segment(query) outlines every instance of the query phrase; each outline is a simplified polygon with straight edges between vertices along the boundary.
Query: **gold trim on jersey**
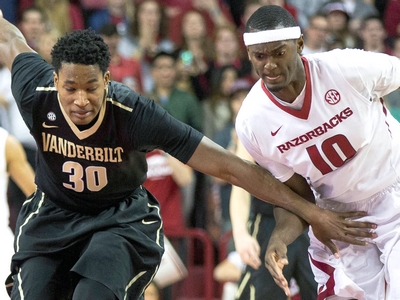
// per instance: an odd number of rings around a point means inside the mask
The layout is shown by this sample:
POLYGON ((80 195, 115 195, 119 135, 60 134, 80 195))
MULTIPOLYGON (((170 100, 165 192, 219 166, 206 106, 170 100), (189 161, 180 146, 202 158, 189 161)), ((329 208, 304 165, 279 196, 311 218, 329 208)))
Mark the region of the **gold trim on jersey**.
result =
POLYGON ((242 294, 245 288, 248 283, 251 276, 251 274, 250 272, 246 272, 246 273, 239 285, 237 290, 235 294, 235 299, 240 297, 242 294))
POLYGON ((57 91, 56 87, 38 87, 37 86, 36 91, 57 91))
POLYGON ((115 101, 111 98, 106 98, 106 101, 110 102, 114 105, 119 107, 130 112, 134 111, 133 110, 133 108, 131 108, 122 104, 119 102, 115 101))
POLYGON ((128 283, 128 284, 125 288, 125 293, 124 300, 128 299, 127 297, 128 289, 141 277, 145 274, 147 273, 147 271, 143 271, 139 273, 128 283))

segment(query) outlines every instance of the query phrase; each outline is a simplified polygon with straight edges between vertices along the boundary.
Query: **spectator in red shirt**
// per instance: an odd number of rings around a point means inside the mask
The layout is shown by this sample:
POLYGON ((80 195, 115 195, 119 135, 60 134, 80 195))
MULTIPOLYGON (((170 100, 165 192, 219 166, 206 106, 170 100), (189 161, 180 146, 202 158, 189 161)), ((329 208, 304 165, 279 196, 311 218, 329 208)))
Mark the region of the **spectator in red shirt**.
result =
POLYGON ((384 14, 384 25, 387 33, 390 38, 395 38, 396 36, 400 36, 400 0, 390 0, 392 1, 388 1, 384 14))
POLYGON ((155 150, 146 154, 146 158, 148 166, 147 178, 143 185, 146 189, 152 193, 160 203, 160 210, 163 221, 164 228, 166 236, 171 232, 182 230, 186 227, 182 208, 183 206, 183 201, 182 188, 192 183, 193 179, 193 170, 188 166, 159 150, 155 150))

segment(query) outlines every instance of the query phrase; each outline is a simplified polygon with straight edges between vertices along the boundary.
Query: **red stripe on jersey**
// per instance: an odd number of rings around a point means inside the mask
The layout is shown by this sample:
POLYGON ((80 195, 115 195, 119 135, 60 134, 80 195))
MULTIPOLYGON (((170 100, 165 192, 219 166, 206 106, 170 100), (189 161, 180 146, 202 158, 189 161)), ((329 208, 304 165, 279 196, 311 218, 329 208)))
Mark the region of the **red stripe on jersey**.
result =
POLYGON ((334 290, 335 285, 334 274, 335 268, 325 263, 314 260, 309 254, 311 262, 314 266, 322 271, 328 275, 329 275, 329 278, 324 286, 321 286, 318 291, 318 295, 317 300, 323 300, 330 296, 331 296, 335 295, 334 290))

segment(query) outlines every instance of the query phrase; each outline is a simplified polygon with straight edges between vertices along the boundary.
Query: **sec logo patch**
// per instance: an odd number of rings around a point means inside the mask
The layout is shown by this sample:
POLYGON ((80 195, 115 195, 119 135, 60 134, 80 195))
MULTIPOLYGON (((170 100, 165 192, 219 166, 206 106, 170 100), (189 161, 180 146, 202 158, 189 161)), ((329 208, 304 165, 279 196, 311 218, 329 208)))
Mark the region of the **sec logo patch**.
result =
POLYGON ((331 89, 332 90, 328 90, 325 95, 325 100, 328 104, 333 105, 334 105, 340 102, 341 97, 339 92, 337 90, 331 89))

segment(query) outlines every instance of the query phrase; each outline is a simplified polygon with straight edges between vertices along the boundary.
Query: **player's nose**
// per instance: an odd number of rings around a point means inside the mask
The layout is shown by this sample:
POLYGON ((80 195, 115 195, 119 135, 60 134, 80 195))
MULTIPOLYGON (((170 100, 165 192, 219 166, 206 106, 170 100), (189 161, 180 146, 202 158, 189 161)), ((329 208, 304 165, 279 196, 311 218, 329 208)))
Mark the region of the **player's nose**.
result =
POLYGON ((89 102, 89 100, 87 98, 86 92, 82 91, 78 91, 76 95, 76 99, 74 100, 74 104, 78 106, 86 106, 89 102))

